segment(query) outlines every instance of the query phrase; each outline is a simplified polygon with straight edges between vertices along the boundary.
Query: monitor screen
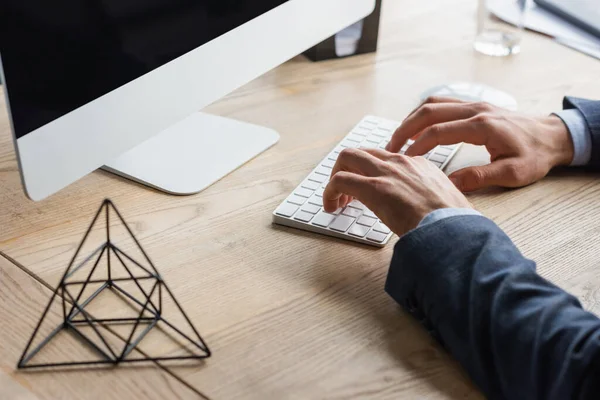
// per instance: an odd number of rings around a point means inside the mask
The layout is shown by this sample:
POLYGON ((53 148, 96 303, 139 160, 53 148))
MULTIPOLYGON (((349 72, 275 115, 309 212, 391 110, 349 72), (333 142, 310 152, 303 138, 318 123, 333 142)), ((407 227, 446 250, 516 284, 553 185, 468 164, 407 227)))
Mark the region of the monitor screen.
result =
POLYGON ((267 12, 290 0, 26 0, 2 0, 0 7, 0 52, 9 98, 15 134, 18 138, 90 102, 267 12))

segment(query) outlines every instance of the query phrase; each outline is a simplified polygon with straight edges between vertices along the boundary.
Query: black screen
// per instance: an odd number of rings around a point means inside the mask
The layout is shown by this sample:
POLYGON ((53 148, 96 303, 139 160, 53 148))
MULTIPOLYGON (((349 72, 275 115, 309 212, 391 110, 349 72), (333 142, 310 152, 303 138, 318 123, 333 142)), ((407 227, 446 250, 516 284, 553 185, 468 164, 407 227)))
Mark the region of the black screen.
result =
POLYGON ((2 0, 0 6, 0 49, 15 131, 18 138, 155 69, 282 4, 290 0, 2 0))

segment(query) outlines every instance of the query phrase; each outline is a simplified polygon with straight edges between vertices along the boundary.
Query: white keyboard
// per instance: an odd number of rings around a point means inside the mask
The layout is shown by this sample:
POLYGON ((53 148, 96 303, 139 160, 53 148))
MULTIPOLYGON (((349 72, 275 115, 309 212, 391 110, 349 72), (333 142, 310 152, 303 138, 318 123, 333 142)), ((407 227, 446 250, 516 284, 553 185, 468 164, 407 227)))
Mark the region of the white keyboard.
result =
MULTIPOLYGON (((323 209, 322 195, 329 180, 330 174, 340 152, 345 148, 385 148, 400 123, 398 122, 371 116, 367 116, 333 149, 279 207, 273 212, 273 219, 274 223, 379 247, 386 246, 393 234, 389 228, 380 221, 375 214, 358 201, 354 199, 348 206, 333 213, 326 213, 323 209)), ((455 154, 460 145, 438 146, 425 156, 442 170, 455 154)), ((404 153, 414 141, 409 141, 400 152, 404 153)))

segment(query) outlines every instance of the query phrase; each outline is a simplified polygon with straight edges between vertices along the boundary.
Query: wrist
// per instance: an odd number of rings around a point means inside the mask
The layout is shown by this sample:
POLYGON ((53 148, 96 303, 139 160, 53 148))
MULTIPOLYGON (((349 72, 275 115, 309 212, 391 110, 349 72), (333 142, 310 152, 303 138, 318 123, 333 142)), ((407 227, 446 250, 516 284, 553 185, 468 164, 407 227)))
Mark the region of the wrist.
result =
POLYGON ((543 136, 547 138, 547 148, 550 159, 551 167, 563 166, 567 166, 571 164, 574 158, 574 144, 570 133, 567 126, 565 124, 558 116, 553 115, 546 118, 542 121, 543 127, 543 136))

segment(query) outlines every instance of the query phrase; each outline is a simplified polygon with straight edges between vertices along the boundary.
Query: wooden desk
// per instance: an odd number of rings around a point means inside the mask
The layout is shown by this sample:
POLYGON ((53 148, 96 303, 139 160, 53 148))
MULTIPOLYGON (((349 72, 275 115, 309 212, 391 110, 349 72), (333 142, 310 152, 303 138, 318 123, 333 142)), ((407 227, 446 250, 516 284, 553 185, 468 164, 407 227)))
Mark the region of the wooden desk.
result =
MULTIPOLYGON (((44 202, 32 203, 22 193, 5 110, 0 115, 0 378, 0 398, 194 398, 199 390, 214 399, 249 398, 480 398, 479 394, 456 364, 382 291, 393 246, 379 250, 271 225, 271 212, 335 143, 366 113, 399 119, 412 109, 419 94, 430 86, 456 80, 481 81, 515 94, 523 111, 543 114, 559 109, 563 94, 600 97, 600 62, 560 46, 539 35, 527 34, 522 55, 502 60, 476 55, 471 48, 476 2, 471 0, 396 1, 385 1, 380 53, 314 65, 299 56, 209 108, 210 112, 275 128, 282 134, 281 143, 197 196, 175 198, 137 185, 104 172, 95 172, 44 202), (204 365, 132 368, 28 373, 14 371, 15 364, 53 287, 59 279, 94 212, 105 196, 115 201, 215 354, 204 365)), ((539 272, 579 297, 590 310, 600 311, 599 251, 600 231, 595 221, 600 213, 600 182, 596 176, 569 171, 556 173, 532 187, 513 191, 492 191, 470 196, 476 207, 503 227, 525 254, 539 262, 539 272)), ((464 151, 458 161, 470 162, 464 151)))

